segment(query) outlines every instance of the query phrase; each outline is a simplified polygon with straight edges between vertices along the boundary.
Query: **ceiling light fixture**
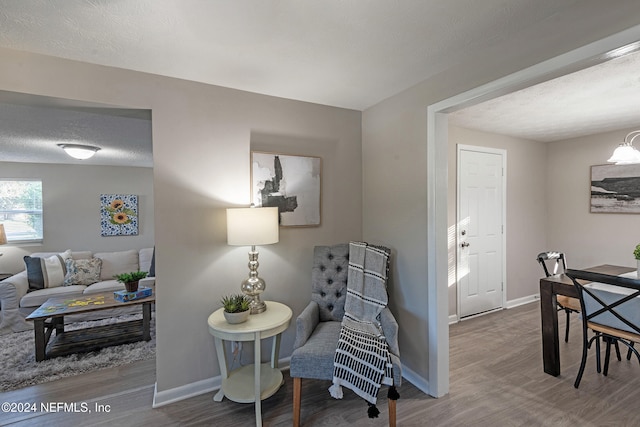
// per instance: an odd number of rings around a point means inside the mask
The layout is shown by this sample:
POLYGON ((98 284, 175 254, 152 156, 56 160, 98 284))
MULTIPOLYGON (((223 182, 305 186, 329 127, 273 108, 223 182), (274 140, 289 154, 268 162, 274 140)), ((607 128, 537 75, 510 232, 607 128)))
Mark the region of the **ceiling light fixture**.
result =
POLYGON ((85 160, 91 158, 100 148, 95 146, 72 144, 58 144, 68 155, 76 159, 85 160))
POLYGON ((612 162, 618 165, 633 164, 640 163, 640 152, 632 145, 633 141, 636 137, 640 136, 640 130, 635 130, 626 135, 623 142, 616 148, 612 156, 608 160, 608 162, 612 162), (635 135, 631 139, 627 140, 631 135, 635 135))

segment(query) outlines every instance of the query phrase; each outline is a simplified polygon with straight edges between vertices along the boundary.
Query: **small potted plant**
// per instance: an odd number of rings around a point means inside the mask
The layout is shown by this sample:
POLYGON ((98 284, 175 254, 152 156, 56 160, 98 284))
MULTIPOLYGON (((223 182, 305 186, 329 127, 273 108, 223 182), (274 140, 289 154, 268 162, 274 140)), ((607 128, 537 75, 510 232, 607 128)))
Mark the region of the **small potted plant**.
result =
POLYGON ((637 274, 640 279, 640 244, 638 244, 635 248, 633 252, 633 254, 634 256, 637 261, 637 274))
POLYGON ((121 274, 114 276, 116 280, 124 284, 127 292, 136 292, 138 289, 139 281, 147 276, 147 272, 138 271, 134 272, 130 272, 121 274))
POLYGON ((239 294, 224 296, 220 301, 224 310, 224 316, 228 323, 232 324, 236 324, 244 322, 247 320, 250 314, 250 300, 245 295, 239 294))

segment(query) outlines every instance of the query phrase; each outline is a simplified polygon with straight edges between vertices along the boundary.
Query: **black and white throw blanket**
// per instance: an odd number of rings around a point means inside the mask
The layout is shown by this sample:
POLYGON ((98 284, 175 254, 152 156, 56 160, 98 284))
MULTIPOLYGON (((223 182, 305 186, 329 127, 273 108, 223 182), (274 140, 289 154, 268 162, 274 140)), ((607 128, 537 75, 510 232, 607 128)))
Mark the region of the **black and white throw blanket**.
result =
POLYGON ((376 411, 375 406, 378 392, 382 384, 393 385, 392 366, 386 339, 379 321, 379 314, 386 307, 388 300, 386 288, 388 265, 388 250, 363 243, 350 242, 349 263, 345 311, 334 359, 334 371, 333 384, 329 390, 332 397, 339 399, 343 397, 341 387, 345 386, 370 403, 376 411))

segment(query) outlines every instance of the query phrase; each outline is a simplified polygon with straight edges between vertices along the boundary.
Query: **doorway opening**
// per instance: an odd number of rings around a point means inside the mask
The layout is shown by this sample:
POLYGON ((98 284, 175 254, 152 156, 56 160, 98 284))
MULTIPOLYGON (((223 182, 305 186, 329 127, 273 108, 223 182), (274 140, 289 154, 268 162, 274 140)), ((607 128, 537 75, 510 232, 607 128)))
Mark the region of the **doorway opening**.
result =
POLYGON ((627 53, 638 50, 637 42, 640 38, 640 25, 561 55, 479 87, 428 106, 427 111, 427 279, 429 338, 428 336, 429 374, 429 394, 435 397, 443 396, 449 392, 448 282, 447 175, 448 113, 473 105, 583 69, 606 61, 618 52, 627 49, 627 53))

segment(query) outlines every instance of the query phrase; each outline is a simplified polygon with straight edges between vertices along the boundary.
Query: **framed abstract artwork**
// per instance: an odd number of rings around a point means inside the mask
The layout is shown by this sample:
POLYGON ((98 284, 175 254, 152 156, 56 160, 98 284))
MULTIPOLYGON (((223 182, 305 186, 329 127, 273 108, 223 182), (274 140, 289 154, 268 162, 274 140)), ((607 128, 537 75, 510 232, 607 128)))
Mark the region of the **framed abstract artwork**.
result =
POLYGON ((640 164, 620 165, 609 165, 596 165, 591 167, 590 211, 593 213, 632 213, 636 214, 640 213, 640 164))
POLYGON ((319 226, 321 222, 321 157, 288 155, 253 151, 251 155, 251 193, 252 201, 256 206, 273 207, 278 207, 280 225, 284 227, 304 227, 319 226))
POLYGON ((117 236, 138 235, 138 195, 105 194, 100 194, 100 212, 101 236, 117 236))

